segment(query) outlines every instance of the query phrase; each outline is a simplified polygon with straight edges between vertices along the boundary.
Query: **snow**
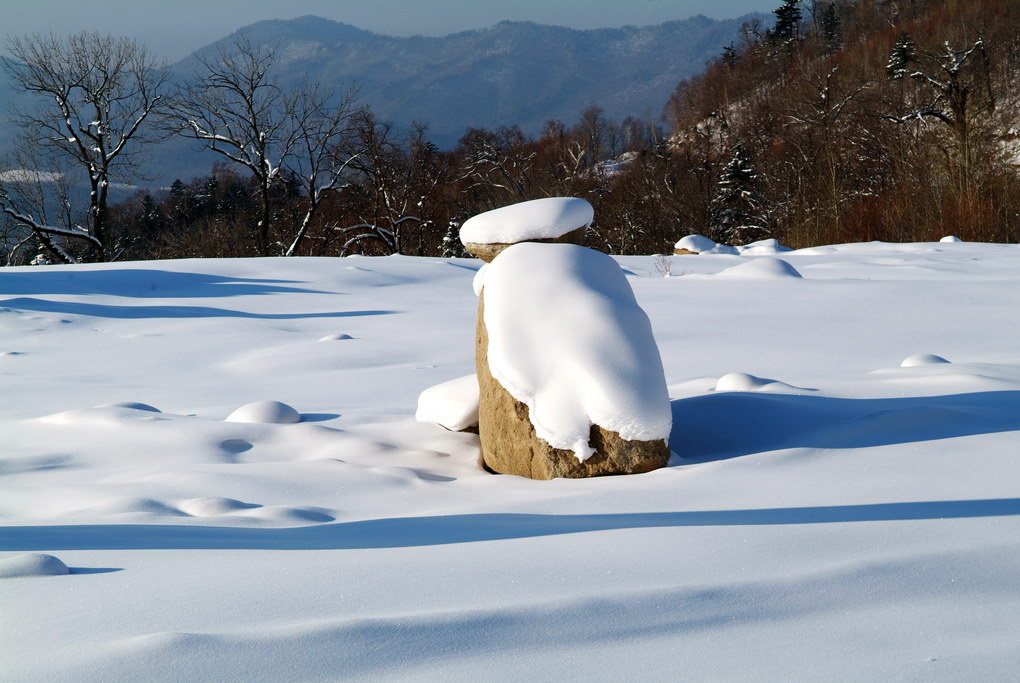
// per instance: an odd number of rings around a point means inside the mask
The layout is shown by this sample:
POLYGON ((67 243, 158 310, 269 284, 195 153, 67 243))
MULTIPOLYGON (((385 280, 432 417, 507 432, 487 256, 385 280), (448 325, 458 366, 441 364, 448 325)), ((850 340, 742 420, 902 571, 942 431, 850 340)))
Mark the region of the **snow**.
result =
POLYGON ((738 264, 719 273, 718 277, 750 279, 769 279, 802 278, 800 272, 788 262, 781 259, 769 257, 760 257, 738 264))
POLYGON ((772 238, 760 240, 747 245, 733 246, 718 243, 706 237, 694 234, 686 236, 673 245, 675 250, 685 250, 697 254, 753 255, 772 255, 791 251, 791 249, 781 244, 777 240, 772 238))
POLYGON ((65 575, 70 573, 69 568, 58 558, 51 555, 39 553, 25 553, 0 560, 0 579, 7 578, 37 576, 44 576, 65 575))
POLYGON ((249 403, 242 406, 230 414, 226 419, 229 422, 283 424, 287 424, 300 422, 301 416, 293 407, 278 401, 264 400, 249 403))
POLYGON ((915 367, 948 363, 951 362, 942 357, 928 353, 911 355, 903 360, 900 365, 902 367, 915 367))
POLYGON ((1 678, 14 681, 371 680, 1009 680, 1020 665, 1020 554, 1017 456, 1020 433, 1020 245, 926 243, 827 245, 782 254, 804 278, 729 279, 718 274, 750 256, 704 254, 684 260, 684 276, 658 277, 650 256, 616 258, 653 327, 664 365, 673 418, 671 466, 639 476, 544 481, 489 475, 478 467, 478 437, 414 420, 418 397, 427 388, 474 372, 475 260, 409 258, 196 260, 0 269, 0 562, 9 572, 27 553, 56 556, 71 573, 0 579, 1 678), (235 408, 267 397, 294 406, 303 418, 297 425, 225 422, 235 408), (715 390, 722 377, 735 372, 771 382, 749 391, 715 390), (904 358, 934 353, 953 362, 899 367, 904 358), (339 344, 317 341, 339 331, 354 338, 339 344), (162 413, 110 404, 144 403, 162 413))
POLYGON ((459 431, 478 425, 479 403, 479 388, 477 376, 473 373, 428 388, 421 393, 418 400, 418 406, 415 417, 418 421, 434 423, 452 431, 459 431))
POLYGON ((649 321, 638 304, 622 270, 613 259, 600 252, 572 244, 519 243, 509 247, 487 265, 480 283, 484 297, 484 320, 489 339, 487 360, 493 377, 516 399, 529 407, 529 417, 537 435, 555 448, 573 451, 582 462, 595 453, 589 444, 591 425, 597 425, 634 441, 668 440, 672 417, 661 361, 649 321))
POLYGON ((527 240, 558 238, 567 233, 590 225, 594 216, 594 209, 585 199, 566 197, 551 197, 522 202, 502 207, 471 217, 462 224, 460 231, 461 241, 466 244, 471 243, 485 244, 500 243, 511 244, 527 240))
POLYGON ((962 242, 959 238, 953 235, 948 235, 938 240, 942 243, 953 243, 962 242))

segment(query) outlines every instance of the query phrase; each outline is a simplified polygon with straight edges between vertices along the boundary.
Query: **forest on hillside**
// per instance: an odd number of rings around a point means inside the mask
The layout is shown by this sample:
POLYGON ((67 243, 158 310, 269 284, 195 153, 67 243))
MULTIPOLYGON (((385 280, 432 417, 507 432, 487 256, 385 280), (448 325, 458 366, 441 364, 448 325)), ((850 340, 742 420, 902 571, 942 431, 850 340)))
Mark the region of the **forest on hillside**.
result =
POLYGON ((454 149, 442 150, 429 140, 427 121, 402 132, 358 104, 356 91, 332 93, 313 83, 283 89, 273 80, 274 49, 240 41, 213 58, 189 84, 171 84, 167 72, 134 42, 95 35, 13 39, 5 65, 17 87, 40 95, 43 110, 16 113, 24 138, 0 177, 0 256, 6 264, 223 256, 390 254, 462 256, 457 229, 469 216, 510 203, 547 196, 582 196, 596 207, 587 245, 614 254, 671 253, 674 241, 696 233, 733 246, 771 237, 793 247, 856 241, 925 241, 953 234, 967 241, 1018 242, 1020 231, 1020 3, 981 0, 780 0, 771 25, 745 24, 742 41, 724 46, 702 74, 677 84, 659 121, 609 120, 596 104, 583 110, 575 122, 548 121, 540 135, 529 136, 516 126, 468 130, 454 149), (184 136, 218 153, 220 160, 205 177, 175 181, 170 187, 111 202, 111 186, 144 177, 144 161, 169 136, 184 136))

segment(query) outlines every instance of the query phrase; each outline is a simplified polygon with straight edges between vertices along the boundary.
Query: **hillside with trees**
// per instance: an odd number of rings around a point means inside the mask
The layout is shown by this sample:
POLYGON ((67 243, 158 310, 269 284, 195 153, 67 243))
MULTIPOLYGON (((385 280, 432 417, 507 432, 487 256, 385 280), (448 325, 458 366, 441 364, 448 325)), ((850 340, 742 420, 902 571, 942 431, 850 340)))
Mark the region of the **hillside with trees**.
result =
MULTIPOLYGON (((597 104, 582 108, 572 120, 549 119, 535 135, 516 125, 469 128, 453 149, 441 149, 431 138, 427 122, 401 129, 360 101, 356 91, 331 91, 312 81, 287 85, 276 78, 286 58, 276 47, 239 38, 203 58, 188 84, 174 88, 159 80, 161 92, 134 134, 136 144, 159 137, 185 137, 214 151, 219 161, 209 174, 103 207, 65 195, 52 202, 54 158, 88 175, 95 166, 90 149, 113 150, 126 138, 108 135, 83 153, 73 142, 96 121, 87 110, 68 126, 59 105, 47 120, 52 129, 21 127, 46 143, 32 147, 0 179, 7 262, 211 256, 382 254, 459 255, 458 226, 475 213, 517 201, 560 194, 587 198, 595 207, 597 220, 588 236, 589 246, 613 253, 663 253, 683 235, 697 233, 734 245, 772 236, 793 247, 868 240, 921 241, 954 234, 965 240, 1017 242, 1020 201, 1020 5, 989 0, 815 0, 777 0, 774 23, 747 22, 740 40, 723 46, 704 72, 676 84, 662 117, 613 119, 597 104)), ((124 179, 111 170, 95 187, 124 179)), ((65 106, 77 107, 96 98, 72 98, 65 106)))

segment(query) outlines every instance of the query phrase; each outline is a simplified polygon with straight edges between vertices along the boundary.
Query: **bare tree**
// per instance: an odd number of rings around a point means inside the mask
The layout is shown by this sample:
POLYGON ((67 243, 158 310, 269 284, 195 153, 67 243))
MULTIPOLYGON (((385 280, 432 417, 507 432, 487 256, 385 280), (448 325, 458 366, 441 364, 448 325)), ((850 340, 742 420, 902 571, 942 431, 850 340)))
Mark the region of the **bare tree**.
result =
POLYGON ((406 254, 416 250, 420 256, 424 253, 427 232, 436 225, 430 214, 441 184, 448 176, 449 166, 433 143, 428 142, 425 125, 415 124, 404 141, 394 135, 392 123, 378 121, 369 110, 359 112, 357 128, 359 154, 353 165, 356 175, 356 186, 361 199, 356 223, 335 229, 342 241, 341 254, 380 252, 384 254, 406 254))
POLYGON ((202 142, 210 149, 250 172, 257 189, 259 209, 255 235, 257 252, 264 256, 275 252, 294 255, 306 235, 325 193, 338 188, 351 159, 338 158, 337 152, 349 130, 355 93, 352 88, 339 96, 326 92, 316 83, 306 83, 289 88, 279 85, 272 72, 277 62, 274 46, 254 44, 244 37, 221 49, 214 58, 201 58, 203 70, 177 94, 173 119, 182 135, 202 142), (307 209, 288 246, 272 243, 271 236, 273 190, 285 168, 294 172, 308 198, 307 209))
POLYGON ((145 48, 131 40, 87 31, 60 38, 52 34, 13 38, 7 42, 8 55, 2 63, 16 89, 39 96, 38 108, 14 112, 14 121, 21 129, 22 151, 11 160, 23 164, 0 180, 0 210, 19 225, 33 232, 43 247, 62 262, 75 262, 80 252, 99 262, 118 256, 108 232, 108 207, 110 184, 116 179, 138 177, 137 154, 155 139, 145 125, 163 104, 163 91, 169 79, 169 67, 155 60, 145 48), (74 212, 71 192, 64 192, 56 201, 60 223, 47 217, 47 200, 38 181, 49 176, 72 185, 78 175, 85 175, 90 190, 86 212, 74 212))

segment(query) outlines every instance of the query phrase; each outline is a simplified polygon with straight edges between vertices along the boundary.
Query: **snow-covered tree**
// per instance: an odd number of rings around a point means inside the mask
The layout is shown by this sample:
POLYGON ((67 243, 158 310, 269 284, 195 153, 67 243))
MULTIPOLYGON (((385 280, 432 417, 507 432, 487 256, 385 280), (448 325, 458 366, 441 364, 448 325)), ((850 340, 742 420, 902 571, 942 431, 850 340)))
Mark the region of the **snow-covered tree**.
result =
POLYGON ((909 73, 907 65, 916 61, 917 58, 915 46, 909 33, 904 31, 899 38, 891 51, 886 70, 888 78, 892 80, 898 80, 909 73))
POLYGON ((743 245, 769 237, 767 210, 765 199, 758 192, 758 176, 743 145, 738 142, 732 157, 723 170, 718 181, 718 189, 711 203, 712 239, 718 242, 733 245, 743 245))
POLYGON ((447 258, 461 258, 469 256, 460 238, 460 222, 455 220, 449 220, 447 231, 442 240, 442 257, 447 258))
POLYGON ((14 89, 38 97, 38 107, 15 113, 14 121, 23 131, 14 160, 19 171, 0 179, 0 211, 33 233, 49 254, 61 262, 73 262, 82 257, 97 261, 113 260, 118 255, 109 228, 109 188, 114 181, 138 177, 138 152, 155 139, 148 124, 164 102, 163 92, 169 79, 169 68, 150 55, 144 47, 128 39, 84 31, 62 39, 52 34, 10 39, 7 44, 8 57, 1 59, 14 89), (65 190, 84 180, 89 190, 87 208, 78 211, 75 193, 58 190, 60 184, 50 182, 42 194, 33 191, 41 178, 59 177, 65 190))

